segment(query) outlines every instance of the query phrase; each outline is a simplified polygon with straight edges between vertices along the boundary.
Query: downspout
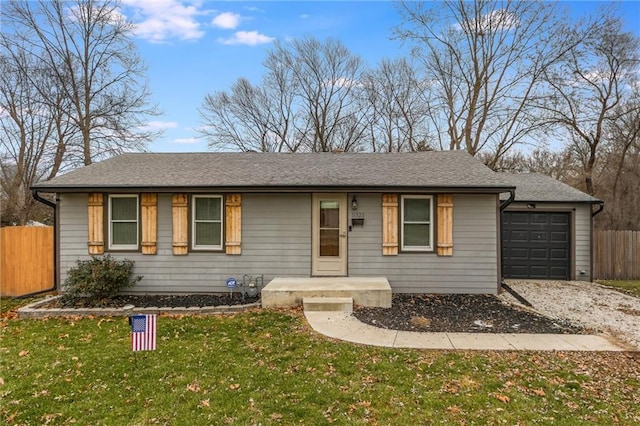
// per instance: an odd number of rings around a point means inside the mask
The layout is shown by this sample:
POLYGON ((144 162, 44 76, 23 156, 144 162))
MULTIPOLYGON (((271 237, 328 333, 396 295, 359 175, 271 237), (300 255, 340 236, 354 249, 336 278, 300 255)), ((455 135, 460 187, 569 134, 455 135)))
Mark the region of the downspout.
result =
POLYGON ((591 259, 590 266, 590 276, 592 281, 595 279, 593 274, 594 268, 594 264, 593 260, 594 254, 593 230, 593 218, 598 214, 603 211, 604 207, 604 201, 598 201, 598 206, 597 210, 591 212, 590 231, 590 255, 591 259))
POLYGON ((505 286, 503 273, 502 268, 502 215, 505 209, 514 201, 515 197, 515 189, 509 189, 509 198, 501 203, 499 208, 500 216, 498 220, 498 228, 499 230, 498 234, 497 241, 499 248, 499 254, 498 261, 499 268, 498 272, 500 277, 500 280, 498 284, 498 293, 502 292, 502 291, 505 286))
POLYGON ((53 272, 54 276, 53 283, 53 287, 46 289, 14 297, 16 299, 31 297, 46 293, 57 290, 58 286, 57 283, 58 279, 57 272, 57 234, 56 230, 57 218, 57 208, 56 204, 46 199, 41 197, 36 189, 32 189, 32 195, 35 200, 48 206, 53 209, 53 221, 54 225, 53 240, 53 272))
POLYGON ((598 214, 603 211, 604 207, 604 203, 603 201, 599 201, 598 204, 598 208, 596 211, 592 211, 591 215, 592 219, 594 217, 598 214))
POLYGON ((515 197, 515 191, 516 190, 512 189, 510 190, 509 191, 509 198, 501 203, 499 209, 501 213, 505 210, 508 205, 509 205, 514 201, 515 197))

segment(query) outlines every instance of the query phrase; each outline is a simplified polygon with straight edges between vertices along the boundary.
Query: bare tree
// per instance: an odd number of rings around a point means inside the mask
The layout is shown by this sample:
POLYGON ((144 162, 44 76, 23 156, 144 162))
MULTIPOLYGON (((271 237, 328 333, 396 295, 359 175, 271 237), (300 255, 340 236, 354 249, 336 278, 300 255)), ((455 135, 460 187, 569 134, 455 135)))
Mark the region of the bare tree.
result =
POLYGON ((580 40, 566 32, 562 14, 555 3, 507 0, 476 0, 472 2, 450 0, 436 3, 402 2, 399 7, 404 23, 396 29, 396 37, 414 43, 416 57, 421 61, 428 84, 431 105, 429 117, 439 134, 439 149, 466 149, 472 156, 484 151, 489 167, 494 167, 500 158, 518 144, 529 141, 542 124, 534 110, 534 101, 544 94, 541 81, 545 71, 575 47, 580 40))
POLYGON ((392 152, 424 150, 430 148, 430 138, 427 118, 429 110, 428 98, 425 94, 426 83, 420 80, 413 64, 405 58, 400 58, 395 60, 383 60, 376 69, 370 71, 362 78, 363 106, 362 111, 368 111, 370 115, 368 122, 371 127, 370 138, 372 151, 392 152))
POLYGON ((199 131, 209 139, 209 146, 214 149, 232 149, 264 151, 324 151, 343 150, 348 151, 360 149, 366 128, 364 120, 366 116, 360 111, 356 95, 359 89, 359 81, 364 68, 360 58, 350 53, 348 49, 338 41, 329 39, 323 43, 311 37, 289 43, 277 43, 268 54, 264 64, 266 72, 260 85, 256 86, 241 78, 233 85, 230 92, 217 92, 206 96, 200 111, 203 125, 199 131))
POLYGON ((24 224, 31 220, 43 220, 42 213, 30 193, 30 186, 40 180, 46 180, 56 175, 65 165, 66 145, 73 137, 73 129, 65 118, 65 110, 69 107, 69 103, 60 92, 55 90, 56 82, 49 68, 35 57, 27 54, 25 49, 10 42, 6 37, 1 37, 0 44, 2 48, 0 56, 0 185, 2 192, 2 210, 3 222, 24 224), (40 93, 51 92, 47 103, 40 93))
POLYGON ((631 98, 633 88, 640 83, 637 72, 640 61, 640 43, 637 37, 630 33, 623 31, 621 20, 611 15, 610 10, 603 10, 600 15, 604 17, 601 23, 589 27, 584 36, 584 42, 560 63, 545 72, 546 79, 554 91, 554 95, 545 106, 550 122, 560 126, 566 131, 571 141, 571 147, 581 162, 586 191, 591 194, 595 194, 594 171, 605 141, 607 127, 616 126, 618 121, 637 117, 638 104, 624 101, 631 98))
POLYGON ((13 40, 47 69, 54 80, 53 90, 42 90, 39 94, 45 104, 54 105, 62 95, 68 102, 66 117, 77 130, 78 138, 65 141, 66 149, 66 161, 89 165, 96 159, 107 157, 119 152, 143 149, 147 141, 158 134, 144 129, 145 118, 156 113, 155 109, 147 104, 149 93, 142 79, 144 67, 130 38, 134 26, 119 12, 118 0, 76 0, 72 2, 57 0, 41 2, 22 1, 2 2, 3 36, 13 40))
POLYGON ((209 147, 215 150, 233 150, 267 152, 296 152, 300 146, 300 141, 294 130, 295 113, 293 103, 295 94, 293 89, 291 71, 270 56, 265 63, 267 73, 261 86, 255 86, 242 77, 234 83, 230 93, 222 91, 206 95, 199 113, 204 124, 199 131, 209 139, 209 147))

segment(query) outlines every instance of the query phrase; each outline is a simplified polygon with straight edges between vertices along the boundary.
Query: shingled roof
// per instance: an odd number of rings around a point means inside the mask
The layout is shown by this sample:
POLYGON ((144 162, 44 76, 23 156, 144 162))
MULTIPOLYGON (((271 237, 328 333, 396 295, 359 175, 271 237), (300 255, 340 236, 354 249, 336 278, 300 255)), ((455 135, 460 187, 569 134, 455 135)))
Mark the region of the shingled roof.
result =
POLYGON ((47 192, 83 192, 104 189, 129 191, 138 190, 170 191, 178 189, 205 190, 210 189, 258 190, 349 189, 363 188, 371 190, 392 188, 457 190, 467 192, 504 192, 514 187, 502 174, 495 173, 478 160, 463 151, 443 151, 439 152, 395 153, 141 153, 123 154, 54 178, 50 181, 37 184, 32 188, 47 192))
POLYGON ((549 176, 536 173, 503 173, 507 181, 512 183, 516 187, 515 198, 515 202, 562 202, 585 203, 599 203, 602 201, 594 197, 559 181, 549 176))

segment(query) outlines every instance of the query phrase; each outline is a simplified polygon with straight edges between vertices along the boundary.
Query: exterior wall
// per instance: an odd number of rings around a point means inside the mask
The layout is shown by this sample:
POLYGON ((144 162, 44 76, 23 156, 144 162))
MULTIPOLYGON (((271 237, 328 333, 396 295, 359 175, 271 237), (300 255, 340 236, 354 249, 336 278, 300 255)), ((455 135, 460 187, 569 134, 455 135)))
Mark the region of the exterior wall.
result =
POLYGON ((384 276, 388 278, 394 292, 403 293, 496 293, 498 289, 497 200, 495 195, 455 194, 453 205, 453 257, 441 257, 434 253, 400 253, 396 256, 382 256, 382 215, 380 194, 357 194, 359 206, 358 211, 364 213, 365 219, 363 227, 354 227, 349 234, 349 276, 384 276))
MULTIPOLYGON (((172 252, 171 194, 158 194, 158 254, 145 256, 139 252, 112 253, 114 257, 127 258, 135 261, 135 274, 145 276, 131 291, 139 293, 227 292, 225 280, 232 276, 240 280, 243 274, 255 275, 264 274, 265 284, 277 276, 309 276, 311 272, 311 194, 244 194, 242 200, 242 255, 206 252, 190 252, 185 256, 175 256, 172 252)), ((498 289, 497 195, 454 195, 453 222, 453 257, 443 257, 433 253, 400 253, 396 256, 382 256, 382 217, 381 194, 356 194, 359 205, 358 212, 364 214, 364 225, 353 227, 348 234, 348 276, 383 276, 388 278, 394 292, 467 293, 496 293, 498 289)), ((74 266, 78 259, 89 259, 87 244, 88 234, 87 194, 60 194, 59 211, 60 283, 64 282, 67 270, 74 266)))
MULTIPOLYGON (((552 211, 567 212, 571 213, 571 251, 573 267, 572 279, 583 281, 591 281, 592 277, 591 248, 592 229, 591 212, 591 205, 582 203, 537 203, 535 211, 539 212, 552 211)), ((533 211, 527 208, 527 203, 514 202, 507 207, 506 211, 515 211, 520 210, 533 211)))
MULTIPOLYGON (((227 292, 226 279, 233 276, 237 279, 242 279, 243 274, 254 275, 264 274, 265 282, 276 276, 310 276, 311 241, 311 194, 278 194, 278 203, 274 202, 272 194, 243 194, 242 205, 242 255, 207 252, 191 252, 184 256, 173 256, 172 248, 171 194, 158 194, 158 253, 154 255, 144 255, 138 252, 111 253, 114 257, 132 259, 135 263, 134 273, 145 277, 130 291, 138 293, 227 292)), ((89 259, 87 244, 88 221, 87 208, 87 194, 60 194, 59 212, 60 284, 64 283, 67 269, 75 266, 77 260, 89 259)))

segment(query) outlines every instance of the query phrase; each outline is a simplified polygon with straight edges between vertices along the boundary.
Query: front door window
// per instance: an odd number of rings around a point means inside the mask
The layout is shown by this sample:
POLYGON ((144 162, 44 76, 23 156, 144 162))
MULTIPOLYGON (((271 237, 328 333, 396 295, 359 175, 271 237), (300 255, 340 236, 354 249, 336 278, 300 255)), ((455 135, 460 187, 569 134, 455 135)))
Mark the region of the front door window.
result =
POLYGON ((320 212, 319 237, 320 248, 319 252, 320 256, 340 256, 340 205, 338 201, 320 201, 320 212))

